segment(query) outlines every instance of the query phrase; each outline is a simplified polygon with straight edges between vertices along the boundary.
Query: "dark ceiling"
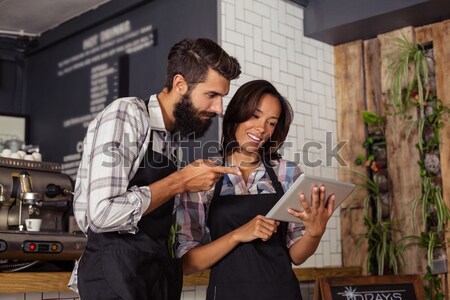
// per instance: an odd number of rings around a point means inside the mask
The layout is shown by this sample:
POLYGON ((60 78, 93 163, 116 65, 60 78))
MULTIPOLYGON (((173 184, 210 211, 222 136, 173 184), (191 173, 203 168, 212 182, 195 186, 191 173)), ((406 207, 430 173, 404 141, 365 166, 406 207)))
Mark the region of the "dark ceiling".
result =
POLYGON ((356 40, 374 38, 379 34, 410 26, 416 27, 434 23, 450 19, 450 0, 333 0, 290 0, 304 6, 304 35, 312 38, 332 45, 336 45, 356 40))

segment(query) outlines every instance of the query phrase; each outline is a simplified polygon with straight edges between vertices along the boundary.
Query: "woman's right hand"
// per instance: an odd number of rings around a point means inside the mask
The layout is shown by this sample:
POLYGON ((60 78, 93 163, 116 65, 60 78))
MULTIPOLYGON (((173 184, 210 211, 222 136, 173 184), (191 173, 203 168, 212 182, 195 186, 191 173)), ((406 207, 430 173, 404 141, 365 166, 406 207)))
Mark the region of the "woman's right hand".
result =
POLYGON ((233 237, 236 241, 241 243, 250 242, 254 240, 259 238, 265 241, 269 240, 272 235, 276 233, 279 222, 271 219, 268 219, 261 215, 258 215, 252 219, 252 220, 238 228, 234 232, 233 237))
POLYGON ((275 233, 280 222, 270 219, 268 219, 261 215, 258 215, 245 224, 210 242, 200 246, 192 248, 182 256, 183 264, 183 271, 185 275, 205 270, 210 268, 228 254, 237 246, 241 243, 250 242, 254 240, 259 239, 266 241, 275 233))

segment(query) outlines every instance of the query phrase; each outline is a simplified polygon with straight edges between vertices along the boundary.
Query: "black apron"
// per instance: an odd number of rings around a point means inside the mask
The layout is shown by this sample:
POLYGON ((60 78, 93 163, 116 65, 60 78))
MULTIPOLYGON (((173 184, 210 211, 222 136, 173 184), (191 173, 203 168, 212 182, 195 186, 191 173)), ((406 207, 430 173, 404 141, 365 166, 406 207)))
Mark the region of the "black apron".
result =
MULTIPOLYGON (((172 259, 168 251, 167 242, 173 218, 174 197, 144 217, 138 222, 139 231, 135 234, 121 234, 117 232, 97 233, 88 230, 88 243, 78 266, 78 286, 81 299, 86 300, 118 299, 131 300, 143 300, 147 299, 164 300, 168 299, 179 300, 182 288, 182 272, 180 260, 172 259)), ((152 136, 147 152, 138 171, 128 185, 145 186, 166 177, 178 169, 173 161, 161 154, 152 150, 152 136)))
MULTIPOLYGON (((297 300, 302 299, 298 281, 292 269, 291 262, 286 244, 287 222, 281 222, 279 230, 266 243, 260 239, 247 243, 241 243, 221 260, 211 268, 209 285, 207 291, 207 300, 229 300, 244 299, 273 300, 297 300)), ((213 199, 211 200, 208 217, 208 223, 212 241, 243 225, 258 215, 264 215, 268 212, 284 193, 281 185, 271 167, 265 164, 266 170, 276 191, 276 194, 238 195, 220 196, 223 182, 223 176, 215 186, 213 199)))

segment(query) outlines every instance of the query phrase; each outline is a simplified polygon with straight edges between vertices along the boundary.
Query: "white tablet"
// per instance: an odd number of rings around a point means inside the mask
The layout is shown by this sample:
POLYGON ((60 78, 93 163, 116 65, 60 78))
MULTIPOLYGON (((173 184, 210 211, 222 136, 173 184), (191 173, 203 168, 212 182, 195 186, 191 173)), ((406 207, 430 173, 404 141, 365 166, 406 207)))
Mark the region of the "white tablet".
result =
POLYGON ((355 187, 355 184, 340 182, 335 180, 303 174, 301 174, 299 178, 293 184, 266 215, 267 218, 273 219, 281 221, 300 223, 302 222, 300 219, 295 217, 288 213, 287 209, 291 208, 298 211, 304 211, 299 199, 299 195, 303 192, 309 204, 311 204, 311 189, 315 184, 318 188, 323 184, 326 188, 326 197, 332 194, 335 194, 335 209, 348 197, 355 187))

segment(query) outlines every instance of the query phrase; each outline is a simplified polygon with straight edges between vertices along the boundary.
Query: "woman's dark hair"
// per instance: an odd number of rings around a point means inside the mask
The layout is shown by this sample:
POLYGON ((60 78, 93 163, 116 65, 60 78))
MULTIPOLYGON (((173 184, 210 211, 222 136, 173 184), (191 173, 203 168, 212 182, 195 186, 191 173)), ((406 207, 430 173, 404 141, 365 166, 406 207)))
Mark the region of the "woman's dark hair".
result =
POLYGON ((174 75, 182 74, 190 89, 200 82, 204 82, 209 68, 216 71, 228 80, 236 79, 241 74, 240 66, 236 58, 230 56, 215 42, 206 38, 200 38, 196 39, 185 39, 175 44, 171 49, 168 56, 168 65, 166 73, 166 80, 165 87, 171 92, 174 75))
POLYGON ((281 112, 274 131, 271 137, 260 149, 260 157, 268 162, 270 160, 278 159, 282 156, 277 152, 286 139, 293 116, 293 112, 290 104, 277 90, 271 83, 265 80, 255 80, 246 83, 240 87, 232 98, 226 110, 223 121, 222 151, 225 157, 230 155, 234 152, 239 150, 239 146, 235 136, 236 131, 239 124, 248 120, 253 116, 263 95, 269 94, 278 99, 281 107, 281 112))

